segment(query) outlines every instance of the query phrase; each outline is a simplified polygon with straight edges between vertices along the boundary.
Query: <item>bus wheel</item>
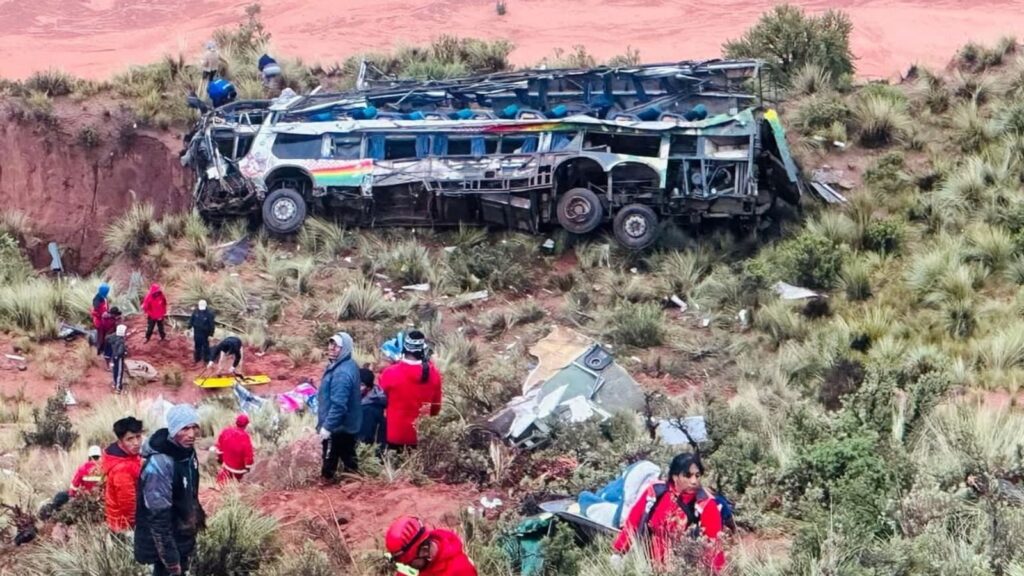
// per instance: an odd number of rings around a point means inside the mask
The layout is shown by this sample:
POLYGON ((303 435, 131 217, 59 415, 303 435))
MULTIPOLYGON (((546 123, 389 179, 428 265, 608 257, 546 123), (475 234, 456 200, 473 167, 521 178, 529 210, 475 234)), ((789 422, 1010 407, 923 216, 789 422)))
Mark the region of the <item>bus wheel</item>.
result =
POLYGON ((618 211, 613 221, 613 231, 616 238, 624 247, 635 250, 639 250, 647 247, 655 241, 658 235, 658 218, 653 209, 645 205, 633 203, 625 206, 618 211))
POLYGON ((268 194, 263 203, 262 210, 263 221, 266 228, 272 233, 284 235, 291 234, 299 230, 306 216, 307 208, 306 202, 298 192, 289 188, 280 188, 268 194))
POLYGON ((597 228, 604 219, 604 208, 596 194, 588 189, 584 188, 573 188, 564 193, 559 199, 556 210, 558 223, 568 231, 575 234, 586 234, 597 228))

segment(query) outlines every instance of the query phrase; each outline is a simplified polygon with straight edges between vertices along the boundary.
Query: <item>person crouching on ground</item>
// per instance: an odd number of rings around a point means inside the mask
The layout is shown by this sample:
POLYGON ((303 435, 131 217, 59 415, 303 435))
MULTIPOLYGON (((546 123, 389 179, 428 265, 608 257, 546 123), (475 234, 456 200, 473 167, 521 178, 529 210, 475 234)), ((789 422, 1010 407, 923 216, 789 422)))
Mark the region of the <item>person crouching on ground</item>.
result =
POLYGON ((127 326, 122 323, 116 327, 115 334, 109 337, 107 344, 110 350, 111 371, 113 381, 112 386, 116 394, 121 394, 123 391, 123 385, 125 370, 125 358, 128 353, 126 340, 127 326))
POLYGON ((358 439, 363 443, 376 445, 382 450, 386 442, 386 428, 385 411, 387 399, 383 391, 375 382, 375 377, 371 368, 367 364, 360 368, 361 392, 362 424, 358 439))
POLYGON ((327 352, 329 363, 321 379, 318 395, 317 431, 322 442, 322 460, 321 483, 333 484, 340 459, 344 472, 358 473, 356 445, 362 422, 360 379, 359 369, 353 357, 353 342, 351 336, 344 332, 338 332, 329 339, 327 352))
POLYGON ((218 436, 214 449, 218 456, 218 460, 221 464, 221 469, 216 479, 218 485, 223 485, 232 480, 240 481, 251 469, 254 463, 254 452, 251 439, 246 429, 250 421, 248 416, 244 413, 238 415, 233 426, 226 427, 218 436))
POLYGON ((136 489, 141 470, 141 462, 140 451, 143 439, 143 422, 130 416, 117 420, 113 425, 113 431, 117 439, 105 449, 101 462, 104 479, 104 495, 106 522, 111 531, 116 533, 135 529, 136 489))
POLYGON ((88 447, 87 460, 77 468, 71 482, 69 489, 57 493, 51 500, 40 509, 40 515, 44 520, 48 518, 70 501, 70 499, 92 491, 100 482, 102 478, 100 465, 101 453, 100 447, 95 445, 88 447))
POLYGON ((133 553, 137 562, 154 565, 153 576, 186 575, 199 531, 205 528, 205 513, 199 501, 199 467, 194 445, 199 432, 199 418, 195 408, 187 404, 178 404, 167 412, 167 427, 156 431, 144 444, 142 450, 143 463, 136 504, 136 527, 133 553))
POLYGON ((701 479, 705 471, 699 456, 687 453, 677 455, 670 463, 667 481, 655 483, 647 488, 630 511, 621 531, 612 546, 616 552, 625 553, 638 541, 647 547, 650 556, 656 564, 664 567, 668 553, 676 543, 687 537, 702 538, 712 541, 702 561, 716 573, 722 572, 725 564, 724 554, 720 549, 717 541, 723 525, 722 515, 715 498, 701 487, 701 479))
POLYGON ((230 369, 231 375, 237 375, 242 373, 241 365, 243 357, 243 344, 239 337, 233 336, 228 336, 216 345, 210 352, 210 359, 206 368, 212 367, 215 360, 217 365, 216 372, 217 375, 223 374, 222 364, 225 356, 229 355, 233 357, 233 362, 230 369))
POLYGON ((189 322, 189 329, 193 331, 194 347, 194 363, 203 362, 207 362, 211 359, 210 354, 209 339, 214 335, 215 329, 215 313, 207 308, 207 302, 203 300, 198 301, 196 309, 192 313, 189 322))
POLYGON ((418 443, 416 423, 420 416, 428 413, 434 417, 440 412, 442 397, 442 377, 436 366, 428 359, 424 334, 416 329, 406 335, 403 345, 403 357, 383 371, 379 379, 381 388, 387 397, 386 419, 387 443, 389 448, 399 450, 416 447, 418 443))
POLYGON ((391 562, 396 565, 396 575, 410 573, 401 567, 407 566, 417 571, 418 576, 477 576, 477 571, 473 563, 465 553, 463 543, 457 534, 449 530, 428 528, 419 518, 405 516, 399 518, 388 528, 385 538, 385 544, 391 562))
POLYGON ((145 336, 145 342, 148 343, 153 333, 155 326, 162 341, 166 339, 164 321, 167 314, 167 302, 166 298, 158 284, 154 283, 143 300, 141 306, 142 311, 146 314, 147 320, 147 326, 145 336))

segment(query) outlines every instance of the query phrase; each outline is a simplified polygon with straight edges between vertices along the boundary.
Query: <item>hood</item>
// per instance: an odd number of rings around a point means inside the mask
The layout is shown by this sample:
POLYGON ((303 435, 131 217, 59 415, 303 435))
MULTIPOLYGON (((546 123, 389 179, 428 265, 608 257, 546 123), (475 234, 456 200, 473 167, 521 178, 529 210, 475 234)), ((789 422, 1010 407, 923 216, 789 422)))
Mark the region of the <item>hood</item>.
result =
POLYGON ((373 404, 386 405, 387 397, 383 389, 379 386, 375 385, 366 395, 362 397, 361 404, 368 405, 373 404))
POLYGON ((98 288, 96 296, 97 297, 102 299, 107 297, 109 293, 110 287, 107 283, 102 283, 98 288))
POLYGON ((115 467, 127 462, 139 461, 141 459, 139 455, 132 456, 123 451, 118 444, 114 442, 104 450, 103 456, 101 460, 101 467, 105 476, 115 467))
POLYGON ((455 556, 460 555, 463 551, 463 545, 461 540, 457 534, 451 531, 443 529, 436 529, 431 532, 430 540, 431 539, 437 542, 439 551, 437 561, 443 562, 455 556))
POLYGON ((158 295, 162 293, 161 286, 160 288, 159 284, 153 283, 155 284, 152 284, 149 290, 148 296, 153 296, 158 295))
POLYGON ((141 449, 140 453, 143 458, 147 458, 155 454, 164 454, 170 456, 176 460, 182 460, 190 457, 195 453, 194 448, 185 448, 173 442, 169 436, 169 432, 167 428, 161 428, 155 432, 146 440, 141 449))

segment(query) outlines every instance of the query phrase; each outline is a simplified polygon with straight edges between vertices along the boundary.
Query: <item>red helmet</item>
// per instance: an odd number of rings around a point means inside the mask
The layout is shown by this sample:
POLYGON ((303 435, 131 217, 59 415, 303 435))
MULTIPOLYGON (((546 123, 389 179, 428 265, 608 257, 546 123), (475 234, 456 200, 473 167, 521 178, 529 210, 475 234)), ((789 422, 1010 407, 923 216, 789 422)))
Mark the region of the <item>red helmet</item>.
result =
POLYGON ((392 559, 397 562, 405 564, 414 559, 419 546, 429 537, 427 528, 419 518, 404 515, 393 522, 386 532, 385 545, 392 559))

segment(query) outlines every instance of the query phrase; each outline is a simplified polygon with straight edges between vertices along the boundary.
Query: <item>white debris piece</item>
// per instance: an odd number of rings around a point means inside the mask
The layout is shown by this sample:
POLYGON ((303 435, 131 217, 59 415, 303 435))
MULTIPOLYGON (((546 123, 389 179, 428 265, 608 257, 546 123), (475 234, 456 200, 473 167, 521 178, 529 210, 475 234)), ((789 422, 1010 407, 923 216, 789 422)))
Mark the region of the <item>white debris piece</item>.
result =
POLYGON ((418 284, 403 286, 402 289, 408 291, 413 291, 428 292, 430 289, 430 283, 422 283, 418 284))
POLYGON ((806 288, 791 285, 781 281, 772 286, 774 291, 784 300, 798 300, 803 299, 816 298, 820 296, 818 293, 806 288))

